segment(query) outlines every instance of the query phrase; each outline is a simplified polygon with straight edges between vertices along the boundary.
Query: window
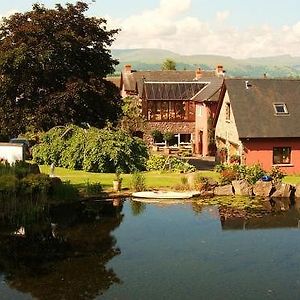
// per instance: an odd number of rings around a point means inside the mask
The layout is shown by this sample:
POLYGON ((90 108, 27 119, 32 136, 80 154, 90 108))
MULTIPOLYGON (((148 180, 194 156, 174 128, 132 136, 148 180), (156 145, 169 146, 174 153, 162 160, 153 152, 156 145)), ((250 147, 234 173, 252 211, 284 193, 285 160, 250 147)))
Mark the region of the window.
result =
POLYGON ((275 114, 278 115, 284 115, 288 114, 288 112, 287 107, 285 103, 274 103, 273 106, 274 106, 275 114))
POLYGON ((230 121, 230 103, 226 103, 225 106, 225 115, 226 121, 230 121))
POLYGON ((195 122, 195 103, 192 101, 162 101, 154 100, 156 101, 149 100, 151 101, 147 101, 148 109, 148 120, 153 121, 174 121, 195 122))
POLYGON ((290 164, 291 162, 291 147, 274 147, 273 150, 273 164, 290 164))

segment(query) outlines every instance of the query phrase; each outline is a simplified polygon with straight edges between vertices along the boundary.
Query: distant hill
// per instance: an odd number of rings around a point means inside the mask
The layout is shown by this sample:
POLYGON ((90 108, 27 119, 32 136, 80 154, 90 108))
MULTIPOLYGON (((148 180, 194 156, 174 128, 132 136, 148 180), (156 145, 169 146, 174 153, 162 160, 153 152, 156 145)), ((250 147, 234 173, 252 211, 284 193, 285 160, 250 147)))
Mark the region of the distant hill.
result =
POLYGON ((173 60, 176 62, 178 70, 193 70, 200 66, 203 69, 214 69, 216 65, 220 64, 223 65, 229 77, 262 77, 265 72, 268 77, 300 77, 300 57, 294 57, 287 55, 268 57, 241 59, 235 59, 228 56, 206 55, 181 55, 168 50, 154 49, 116 49, 112 51, 113 57, 119 60, 120 64, 116 68, 116 72, 120 72, 125 64, 131 64, 134 70, 160 70, 163 61, 168 58, 173 60))

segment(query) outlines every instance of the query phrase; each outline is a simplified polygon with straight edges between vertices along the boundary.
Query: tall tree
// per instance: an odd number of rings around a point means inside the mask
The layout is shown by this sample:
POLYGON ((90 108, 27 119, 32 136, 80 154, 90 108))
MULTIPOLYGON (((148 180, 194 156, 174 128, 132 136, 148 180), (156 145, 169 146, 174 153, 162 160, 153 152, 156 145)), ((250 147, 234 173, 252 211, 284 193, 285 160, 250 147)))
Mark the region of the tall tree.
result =
POLYGON ((107 30, 106 25, 106 20, 101 18, 89 17, 85 15, 89 5, 84 2, 78 2, 74 4, 68 4, 64 7, 58 4, 52 9, 48 9, 40 4, 34 4, 31 11, 23 13, 17 13, 7 18, 3 18, 0 29, 0 134, 15 135, 25 130, 29 127, 41 130, 46 130, 54 126, 72 122, 76 124, 87 122, 95 126, 101 127, 108 121, 115 122, 121 112, 121 101, 118 89, 110 82, 105 80, 106 75, 113 72, 117 61, 113 59, 109 49, 118 30, 107 30))
POLYGON ((162 66, 162 70, 176 70, 176 62, 171 59, 167 59, 163 62, 162 66))

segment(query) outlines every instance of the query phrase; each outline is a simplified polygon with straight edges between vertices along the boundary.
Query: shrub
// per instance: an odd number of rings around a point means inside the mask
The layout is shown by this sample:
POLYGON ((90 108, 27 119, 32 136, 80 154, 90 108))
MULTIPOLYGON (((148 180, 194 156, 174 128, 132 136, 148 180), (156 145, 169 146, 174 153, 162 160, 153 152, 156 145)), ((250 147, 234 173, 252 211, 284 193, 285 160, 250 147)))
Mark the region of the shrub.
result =
POLYGON ((271 170, 268 174, 273 180, 276 184, 277 183, 281 182, 284 177, 286 176, 281 170, 278 166, 273 166, 271 170))
POLYGON ((232 169, 226 169, 221 172, 221 185, 224 185, 229 184, 233 181, 237 179, 239 179, 239 175, 237 171, 232 169))
POLYGON ((143 174, 139 173, 133 173, 131 177, 131 188, 135 191, 137 192, 144 191, 146 188, 145 178, 143 174))
POLYGON ((55 163, 55 165, 73 169, 82 169, 86 171, 97 172, 113 172, 117 171, 127 173, 138 171, 145 170, 146 161, 148 157, 148 151, 144 142, 140 139, 136 137, 132 137, 122 129, 114 130, 110 128, 100 129, 93 128, 85 129, 72 125, 61 128, 53 128, 44 135, 41 143, 33 148, 33 159, 40 164, 48 164, 55 163))
POLYGON ((257 182, 261 177, 265 175, 266 172, 265 172, 259 164, 254 164, 256 165, 248 166, 246 169, 246 173, 245 177, 247 181, 251 184, 253 184, 257 182))
POLYGON ((163 141, 163 134, 158 130, 153 130, 151 133, 151 135, 153 139, 154 143, 164 142, 163 141))
POLYGON ((68 201, 72 200, 73 201, 77 199, 78 197, 78 190, 69 182, 62 182, 59 184, 52 184, 51 189, 51 199, 55 200, 59 200, 60 202, 63 200, 68 201))
POLYGON ((26 193, 35 193, 37 192, 48 193, 50 189, 51 185, 51 179, 48 175, 44 174, 30 174, 21 180, 21 190, 26 193))
POLYGON ((163 138, 166 142, 168 146, 169 144, 173 139, 174 137, 174 134, 171 132, 166 132, 163 134, 163 138))
POLYGON ((238 155, 231 155, 229 159, 230 163, 234 163, 239 164, 240 162, 240 156, 238 155))
POLYGON ((196 173, 194 177, 194 183, 193 181, 194 187, 195 189, 200 190, 207 190, 209 183, 209 179, 206 177, 202 176, 198 173, 196 173))
POLYGON ((14 175, 8 174, 4 175, 1 175, 0 178, 0 191, 6 193, 15 193, 17 190, 19 186, 19 182, 18 178, 14 175))
POLYGON ((261 178, 265 173, 265 172, 259 164, 251 165, 253 166, 238 165, 224 164, 220 164, 215 167, 215 171, 219 172, 221 175, 221 184, 226 184, 230 183, 234 180, 238 180, 245 179, 251 184, 253 184, 261 178))
POLYGON ((151 155, 148 161, 147 162, 147 170, 152 171, 150 170, 163 171, 169 171, 186 172, 190 172, 195 171, 195 167, 191 165, 187 162, 179 158, 175 157, 171 157, 155 154, 157 155, 151 155))
POLYGON ((90 196, 93 195, 99 195, 103 190, 103 189, 100 183, 90 183, 88 180, 85 184, 84 189, 85 193, 90 196))

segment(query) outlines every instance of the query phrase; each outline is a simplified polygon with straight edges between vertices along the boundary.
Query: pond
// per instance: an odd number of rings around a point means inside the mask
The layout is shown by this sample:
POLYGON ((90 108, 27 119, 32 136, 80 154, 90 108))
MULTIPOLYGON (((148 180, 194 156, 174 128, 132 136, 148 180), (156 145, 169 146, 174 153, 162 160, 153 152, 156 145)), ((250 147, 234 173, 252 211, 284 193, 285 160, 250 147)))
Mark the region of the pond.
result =
POLYGON ((0 274, 1 278, 0 291, 1 299, 173 299, 298 299, 300 294, 300 211, 297 204, 283 210, 282 207, 263 217, 220 217, 220 209, 216 206, 202 206, 194 202, 168 205, 156 204, 144 204, 127 199, 123 202, 114 201, 67 204, 47 207, 39 217, 22 222, 22 218, 0 218, 0 274))

